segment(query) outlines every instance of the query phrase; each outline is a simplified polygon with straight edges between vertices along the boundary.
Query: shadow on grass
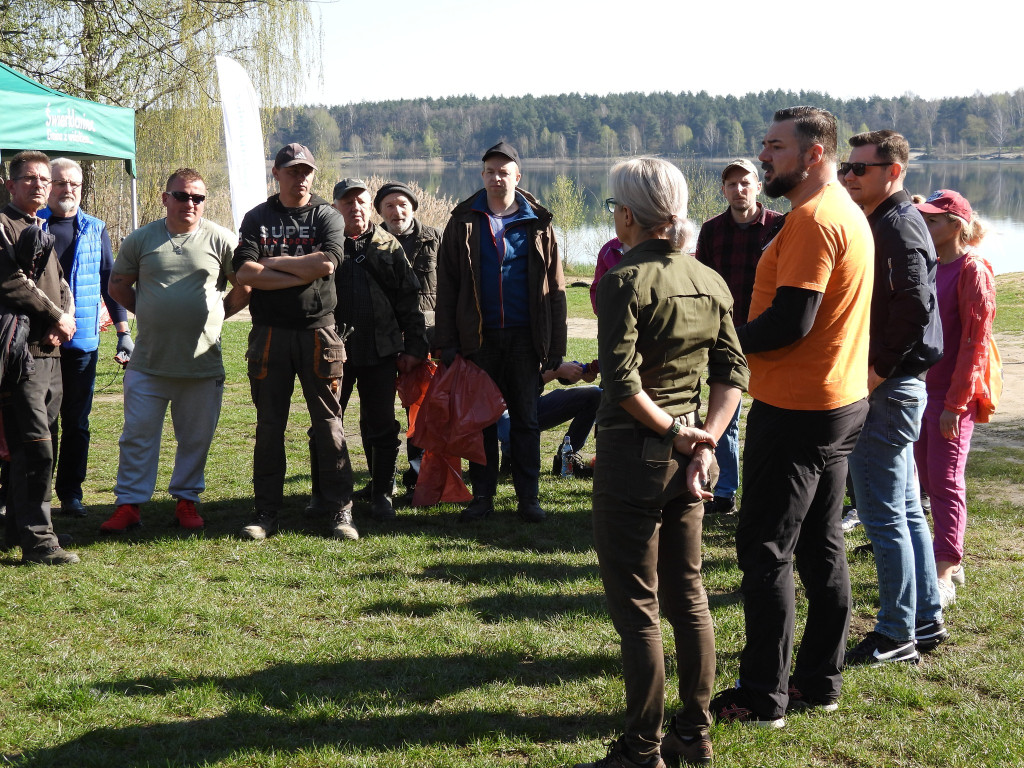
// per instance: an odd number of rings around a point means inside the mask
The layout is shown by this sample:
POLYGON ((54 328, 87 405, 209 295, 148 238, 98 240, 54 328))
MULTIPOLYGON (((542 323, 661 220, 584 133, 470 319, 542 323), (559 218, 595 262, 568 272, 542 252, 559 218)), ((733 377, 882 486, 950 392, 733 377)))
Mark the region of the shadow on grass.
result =
POLYGON ((471 655, 345 661, 332 664, 285 664, 238 677, 151 677, 92 683, 83 695, 108 702, 117 698, 167 698, 169 709, 178 709, 175 703, 208 696, 211 689, 228 701, 228 711, 218 716, 163 723, 98 728, 57 746, 7 757, 20 766, 141 766, 150 765, 199 766, 248 752, 288 753, 329 747, 345 752, 385 752, 415 746, 453 747, 504 738, 535 742, 601 737, 621 727, 621 715, 586 712, 562 716, 538 716, 499 706, 435 713, 440 699, 489 686, 554 687, 564 681, 596 679, 619 675, 618 655, 586 655, 535 660, 508 653, 484 657, 471 655))

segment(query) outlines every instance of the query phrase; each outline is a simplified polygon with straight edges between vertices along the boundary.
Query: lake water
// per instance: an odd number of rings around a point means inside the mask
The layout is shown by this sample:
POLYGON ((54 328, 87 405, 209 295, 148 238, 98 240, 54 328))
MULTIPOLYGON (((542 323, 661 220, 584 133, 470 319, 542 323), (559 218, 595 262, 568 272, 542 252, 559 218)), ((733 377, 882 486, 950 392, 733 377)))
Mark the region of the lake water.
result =
MULTIPOLYGON (((927 194, 939 188, 955 189, 966 197, 988 226, 988 234, 980 249, 993 265, 997 274, 1024 270, 1024 162, 971 162, 911 163, 905 186, 912 193, 927 194)), ((526 160, 521 186, 537 196, 543 202, 549 197, 556 175, 568 175, 584 189, 588 223, 581 232, 571 233, 565 238, 571 258, 579 263, 593 263, 599 246, 611 235, 611 217, 604 211, 603 200, 608 197, 607 176, 610 166, 564 164, 560 166, 531 169, 526 160)), ((428 192, 462 200, 481 187, 479 165, 447 166, 440 168, 415 170, 364 161, 360 163, 349 163, 334 172, 346 176, 380 176, 395 180, 414 181, 428 192)), ((688 162, 681 164, 687 177, 708 178, 717 190, 719 175, 728 159, 695 164, 688 162)), ((720 206, 711 210, 725 210, 724 200, 717 196, 720 206)))

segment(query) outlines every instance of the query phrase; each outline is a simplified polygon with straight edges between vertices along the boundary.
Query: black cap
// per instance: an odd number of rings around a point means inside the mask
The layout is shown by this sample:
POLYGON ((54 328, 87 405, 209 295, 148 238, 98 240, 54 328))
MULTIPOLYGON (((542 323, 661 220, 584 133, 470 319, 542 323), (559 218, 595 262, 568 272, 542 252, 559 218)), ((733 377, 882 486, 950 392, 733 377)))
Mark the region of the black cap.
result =
POLYGON ((504 141, 500 142, 486 150, 481 161, 486 161, 492 155, 497 154, 504 155, 516 163, 520 170, 523 168, 517 150, 510 144, 504 141))
POLYGON ((383 185, 378 191, 373 202, 375 210, 380 213, 380 207, 384 199, 391 194, 401 194, 406 196, 410 200, 414 213, 418 208, 419 204, 417 196, 409 187, 404 184, 396 182, 390 182, 383 185))
POLYGON ((303 145, 296 143, 291 143, 282 148, 277 154, 275 160, 274 167, 279 168, 283 168, 301 164, 309 165, 314 170, 318 170, 311 152, 308 148, 303 145))
POLYGON ((333 192, 333 200, 339 200, 348 192, 352 190, 368 190, 369 188, 363 180, 356 178, 347 178, 338 182, 335 186, 333 192))

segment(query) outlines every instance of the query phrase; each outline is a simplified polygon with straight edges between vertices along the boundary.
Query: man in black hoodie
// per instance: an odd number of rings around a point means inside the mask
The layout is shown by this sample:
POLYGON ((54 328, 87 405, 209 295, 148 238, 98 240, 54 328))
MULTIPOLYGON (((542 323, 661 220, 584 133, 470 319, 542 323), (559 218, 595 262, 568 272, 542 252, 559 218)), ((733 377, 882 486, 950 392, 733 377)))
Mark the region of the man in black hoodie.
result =
POLYGON ((310 415, 317 460, 311 471, 317 482, 322 510, 332 516, 332 534, 339 539, 359 539, 351 514, 352 477, 338 396, 345 357, 343 341, 335 327, 336 298, 334 273, 343 259, 344 222, 328 202, 312 193, 312 181, 317 168, 309 148, 292 143, 279 150, 272 171, 281 191, 244 215, 233 263, 238 283, 253 287, 250 308, 253 324, 246 356, 257 423, 253 468, 255 519, 241 530, 242 538, 261 540, 277 532, 286 469, 284 439, 295 376, 299 378, 310 415))

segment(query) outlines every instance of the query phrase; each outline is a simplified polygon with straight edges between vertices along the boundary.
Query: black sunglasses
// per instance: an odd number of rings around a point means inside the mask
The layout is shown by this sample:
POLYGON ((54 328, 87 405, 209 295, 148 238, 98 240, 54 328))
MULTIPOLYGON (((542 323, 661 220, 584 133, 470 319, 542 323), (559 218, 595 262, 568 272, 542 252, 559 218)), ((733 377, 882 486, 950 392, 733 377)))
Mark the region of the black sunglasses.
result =
POLYGON ((860 177, 865 175, 867 167, 883 167, 890 166, 894 163, 888 162, 869 163, 857 162, 850 163, 844 162, 839 164, 839 176, 846 176, 851 170, 854 175, 860 177))
POLYGON ((197 206, 201 204, 205 201, 206 197, 205 195, 195 194, 191 194, 181 191, 175 190, 168 193, 176 200, 183 203, 191 200, 193 204, 197 206))

